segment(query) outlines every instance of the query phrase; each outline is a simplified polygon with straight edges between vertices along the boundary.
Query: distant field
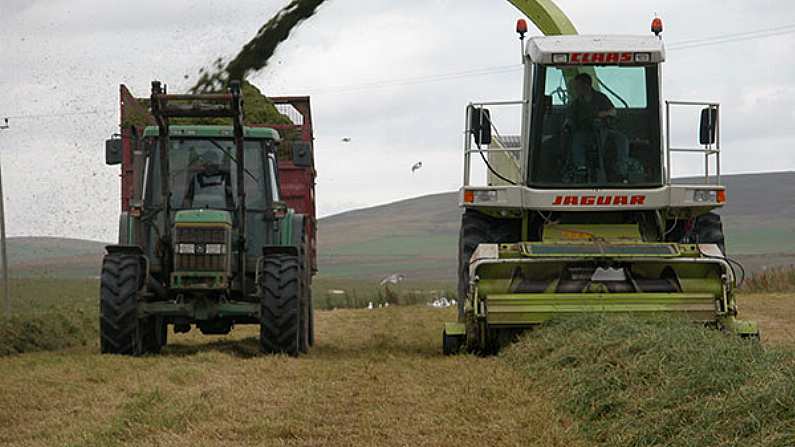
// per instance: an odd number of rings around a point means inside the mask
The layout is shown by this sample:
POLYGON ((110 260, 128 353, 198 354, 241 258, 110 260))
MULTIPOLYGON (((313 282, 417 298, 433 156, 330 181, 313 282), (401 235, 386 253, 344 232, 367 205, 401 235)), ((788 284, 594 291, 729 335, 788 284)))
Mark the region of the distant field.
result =
MULTIPOLYGON (((461 211, 458 206, 457 192, 430 195, 343 213, 321 219, 318 224, 319 266, 323 278, 344 278, 375 282, 394 273, 404 274, 409 281, 425 281, 456 282, 457 244, 461 211)), ((749 272, 764 270, 773 266, 795 264, 795 173, 771 173, 763 174, 723 176, 722 181, 728 188, 728 205, 719 211, 723 218, 729 254, 745 264, 749 272)), ((9 255, 12 275, 24 277, 89 278, 98 276, 105 243, 99 242, 52 238, 11 238, 9 242, 9 255)))

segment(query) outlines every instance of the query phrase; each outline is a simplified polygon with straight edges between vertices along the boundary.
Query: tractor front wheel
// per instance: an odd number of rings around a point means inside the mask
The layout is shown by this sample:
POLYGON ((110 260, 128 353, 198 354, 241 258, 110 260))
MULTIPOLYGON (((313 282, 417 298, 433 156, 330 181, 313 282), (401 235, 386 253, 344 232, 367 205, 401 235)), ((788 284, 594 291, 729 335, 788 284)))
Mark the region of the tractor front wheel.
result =
POLYGON ((145 353, 143 332, 137 313, 138 293, 143 283, 143 267, 141 257, 136 255, 118 254, 108 254, 103 259, 100 290, 100 344, 102 353, 109 354, 131 355, 136 356, 145 353))
POLYGON ((301 307, 300 303, 301 291, 301 271, 298 256, 282 255, 272 255, 265 259, 260 274, 261 307, 260 318, 260 345, 262 352, 269 354, 277 354, 281 353, 296 356, 300 353, 300 331, 302 323, 300 315, 301 307))

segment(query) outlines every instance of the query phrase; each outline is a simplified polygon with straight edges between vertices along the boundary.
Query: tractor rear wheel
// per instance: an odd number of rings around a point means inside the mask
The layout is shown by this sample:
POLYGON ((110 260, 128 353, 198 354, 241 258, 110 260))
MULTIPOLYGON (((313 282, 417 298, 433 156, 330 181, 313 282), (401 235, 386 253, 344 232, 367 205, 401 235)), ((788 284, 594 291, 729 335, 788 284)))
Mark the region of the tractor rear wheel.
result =
POLYGON ((488 216, 473 210, 467 209, 462 216, 459 240, 458 265, 458 301, 459 321, 464 321, 464 309, 469 287, 469 262, 478 245, 484 243, 505 243, 518 242, 521 238, 521 220, 513 219, 500 219, 488 216))
POLYGON ((301 279, 301 270, 298 257, 289 255, 273 255, 265 258, 260 276, 261 303, 260 322, 260 345, 262 352, 270 354, 284 353, 296 357, 300 352, 300 337, 301 319, 300 315, 301 279))
POLYGON ((703 244, 714 244, 718 245, 721 251, 725 256, 725 241, 721 219, 720 215, 712 212, 696 217, 693 230, 696 242, 703 244))
POLYGON ((143 283, 143 269, 141 257, 137 255, 117 254, 108 254, 103 259, 100 290, 100 344, 102 353, 110 354, 131 355, 137 356, 144 353, 142 328, 137 313, 138 293, 143 283))

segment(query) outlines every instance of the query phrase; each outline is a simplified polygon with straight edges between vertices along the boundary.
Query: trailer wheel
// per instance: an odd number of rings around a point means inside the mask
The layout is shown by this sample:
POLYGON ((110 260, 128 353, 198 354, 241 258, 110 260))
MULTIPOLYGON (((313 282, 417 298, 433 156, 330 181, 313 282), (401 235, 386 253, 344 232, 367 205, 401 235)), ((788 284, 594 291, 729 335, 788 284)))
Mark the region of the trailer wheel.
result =
POLYGON ((103 259, 100 290, 100 345, 102 354, 139 355, 144 353, 142 328, 137 313, 138 293, 143 283, 143 271, 141 259, 138 255, 108 254, 103 259))
POLYGON ((306 233, 302 231, 301 246, 300 252, 301 280, 300 313, 301 322, 300 327, 299 341, 301 353, 307 353, 312 343, 311 336, 312 315, 310 310, 311 300, 311 277, 310 268, 307 256, 306 241, 306 233))
POLYGON ((490 217, 476 211, 467 209, 462 216, 459 239, 458 272, 458 301, 459 321, 464 321, 464 309, 469 287, 469 263, 472 255, 479 244, 486 243, 503 243, 518 242, 521 238, 521 221, 514 219, 501 219, 490 217))
POLYGON ((314 314, 314 307, 312 295, 311 286, 310 286, 307 292, 307 294, 309 301, 309 347, 314 346, 315 342, 314 314))
POLYGON ((270 354, 284 353, 296 357, 300 352, 300 334, 301 320, 300 316, 301 272, 298 257, 286 255, 273 255, 264 260, 263 269, 260 273, 261 306, 260 319, 260 345, 262 352, 270 354))
POLYGON ((140 322, 142 341, 142 348, 144 353, 159 354, 163 346, 167 345, 167 325, 161 317, 155 316, 151 316, 140 322))
POLYGON ((718 245, 721 251, 725 256, 725 241, 721 219, 720 215, 712 212, 696 217, 693 231, 697 243, 710 244, 714 244, 718 245))

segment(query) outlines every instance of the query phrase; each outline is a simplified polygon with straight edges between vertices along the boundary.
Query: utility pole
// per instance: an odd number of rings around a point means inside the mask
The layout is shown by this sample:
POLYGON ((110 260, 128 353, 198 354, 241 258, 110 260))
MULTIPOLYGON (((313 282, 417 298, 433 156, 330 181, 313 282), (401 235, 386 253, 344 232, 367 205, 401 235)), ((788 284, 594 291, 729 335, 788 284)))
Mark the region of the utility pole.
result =
MULTIPOLYGON (((5 224, 4 199, 2 188, 2 169, 0 166, 0 253, 2 256, 2 271, 3 283, 4 305, 6 319, 11 317, 11 304, 9 292, 8 271, 6 236, 5 224)), ((4 118, 4 124, 0 125, 0 130, 5 130, 9 128, 8 122, 8 118, 4 118)))

